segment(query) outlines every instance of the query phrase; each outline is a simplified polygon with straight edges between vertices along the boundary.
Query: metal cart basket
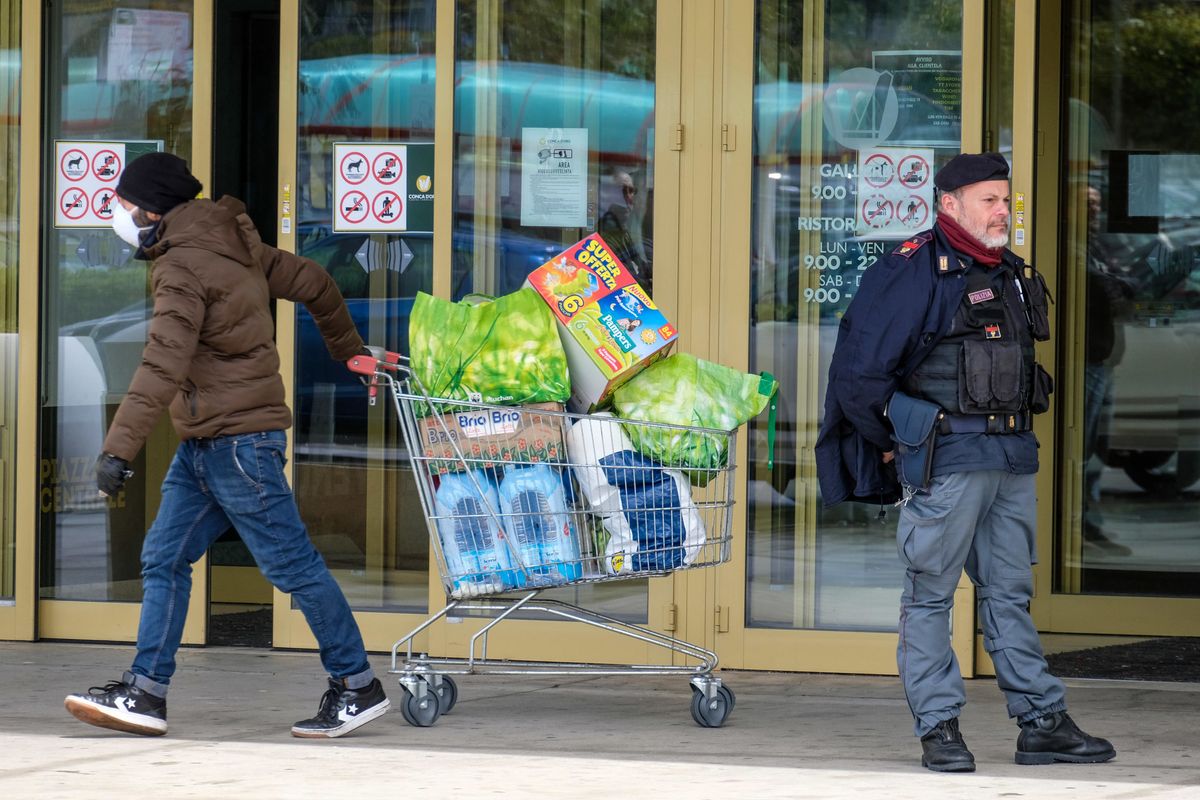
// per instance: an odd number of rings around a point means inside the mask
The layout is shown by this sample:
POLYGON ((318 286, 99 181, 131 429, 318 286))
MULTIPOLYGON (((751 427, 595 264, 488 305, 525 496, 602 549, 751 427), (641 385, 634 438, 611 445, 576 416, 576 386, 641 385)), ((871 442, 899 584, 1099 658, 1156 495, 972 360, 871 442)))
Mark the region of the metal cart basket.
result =
POLYGON ((390 671, 406 692, 399 708, 413 726, 429 726, 454 707, 459 692, 451 675, 487 673, 521 675, 690 675, 692 717, 701 727, 721 727, 736 702, 733 692, 713 673, 719 657, 707 649, 581 606, 542 596, 546 589, 666 575, 676 570, 710 567, 730 560, 736 432, 634 421, 603 414, 573 414, 554 404, 516 407, 430 397, 401 355, 373 349, 373 355, 351 359, 350 368, 364 377, 372 404, 381 388, 393 398, 430 534, 431 547, 447 596, 447 605, 394 644, 390 671), (678 653, 691 665, 612 665, 488 659, 488 637, 498 624, 521 612, 575 621, 678 653), (491 619, 472 637, 466 659, 438 658, 413 653, 414 637, 446 616, 491 619), (670 452, 696 449, 718 454, 713 467, 660 463, 633 450, 628 432, 637 428, 643 441, 654 438, 671 444, 670 452))

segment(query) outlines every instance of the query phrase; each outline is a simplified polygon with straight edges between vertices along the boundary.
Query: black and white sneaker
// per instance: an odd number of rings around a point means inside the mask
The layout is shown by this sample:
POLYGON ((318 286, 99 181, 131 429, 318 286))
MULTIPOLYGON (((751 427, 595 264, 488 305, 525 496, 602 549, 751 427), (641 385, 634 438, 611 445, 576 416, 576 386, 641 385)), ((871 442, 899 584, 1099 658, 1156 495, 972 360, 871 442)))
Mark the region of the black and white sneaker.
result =
POLYGON ((330 679, 329 688, 322 697, 317 715, 310 719, 297 722, 291 729, 293 736, 304 738, 334 738, 342 736, 383 715, 391 705, 379 680, 374 678, 368 686, 358 690, 345 688, 340 682, 330 679))
POLYGON ((65 698, 65 708, 77 719, 96 726, 124 732, 150 736, 164 735, 167 731, 166 712, 166 700, 150 694, 128 683, 127 675, 124 681, 113 681, 102 687, 91 687, 86 694, 71 694, 65 698))

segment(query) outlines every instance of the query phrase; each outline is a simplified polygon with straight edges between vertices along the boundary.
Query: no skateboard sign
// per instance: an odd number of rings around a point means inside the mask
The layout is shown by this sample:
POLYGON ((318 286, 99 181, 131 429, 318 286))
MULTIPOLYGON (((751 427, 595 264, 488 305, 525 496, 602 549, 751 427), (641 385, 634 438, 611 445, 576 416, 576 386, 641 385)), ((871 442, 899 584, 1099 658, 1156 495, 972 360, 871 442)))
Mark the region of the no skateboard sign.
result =
POLYGON ((92 209, 95 216, 104 221, 110 223, 113 217, 113 207, 116 202, 115 192, 112 188, 99 189, 93 196, 92 201, 92 209))

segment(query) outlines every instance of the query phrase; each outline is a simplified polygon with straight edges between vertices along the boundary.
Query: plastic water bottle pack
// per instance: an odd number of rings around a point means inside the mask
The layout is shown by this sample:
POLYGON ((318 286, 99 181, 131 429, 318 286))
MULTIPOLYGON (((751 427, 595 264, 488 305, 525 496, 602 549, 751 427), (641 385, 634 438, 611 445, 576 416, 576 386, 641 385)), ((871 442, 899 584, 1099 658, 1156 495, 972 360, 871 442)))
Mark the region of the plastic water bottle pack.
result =
POLYGON ((484 473, 477 472, 444 474, 435 496, 439 536, 448 571, 453 578, 453 595, 457 597, 477 597, 517 588, 525 583, 519 569, 515 568, 503 533, 496 523, 493 514, 500 509, 499 498, 495 487, 484 473))
POLYGON ((514 466, 507 469, 498 491, 503 524, 529 574, 529 583, 538 586, 555 585, 579 579, 582 575, 577 533, 569 511, 561 473, 549 465, 540 463, 527 466, 514 466))

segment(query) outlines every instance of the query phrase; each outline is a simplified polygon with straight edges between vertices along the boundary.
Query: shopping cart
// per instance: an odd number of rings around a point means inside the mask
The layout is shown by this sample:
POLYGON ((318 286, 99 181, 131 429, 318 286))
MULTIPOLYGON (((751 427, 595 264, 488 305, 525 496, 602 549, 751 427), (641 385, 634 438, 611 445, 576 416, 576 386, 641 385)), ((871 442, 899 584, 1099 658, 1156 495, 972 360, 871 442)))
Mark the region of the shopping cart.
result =
POLYGON ((690 675, 692 717, 702 727, 720 727, 735 706, 735 694, 713 673, 719 658, 710 650, 611 616, 541 595, 552 588, 667 575, 676 570, 708 567, 729 561, 731 550, 731 510, 734 500, 735 432, 634 421, 603 414, 572 414, 555 407, 515 407, 431 397, 401 355, 376 349, 348 363, 364 379, 372 405, 381 389, 393 398, 429 530, 432 550, 447 596, 447 605, 394 644, 390 672, 397 675, 406 697, 399 703, 404 719, 414 726, 429 726, 455 706, 459 690, 451 675, 480 674, 539 675, 690 675), (683 655, 680 665, 616 665, 488 659, 488 637, 501 622, 531 613, 578 622, 683 655), (437 658, 413 651, 414 638, 440 619, 466 616, 490 619, 471 639, 467 658, 437 658), (627 432, 636 426, 644 437, 662 437, 682 447, 698 445, 727 454, 720 466, 706 469, 655 462, 631 449, 627 432))

